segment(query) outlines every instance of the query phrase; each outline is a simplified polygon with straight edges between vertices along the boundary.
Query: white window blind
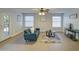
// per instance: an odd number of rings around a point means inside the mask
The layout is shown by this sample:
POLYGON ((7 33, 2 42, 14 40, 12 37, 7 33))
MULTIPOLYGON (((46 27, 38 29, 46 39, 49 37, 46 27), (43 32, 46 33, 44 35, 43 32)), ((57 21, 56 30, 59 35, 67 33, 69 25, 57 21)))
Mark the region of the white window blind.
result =
POLYGON ((25 27, 33 27, 34 23, 34 16, 25 16, 24 23, 25 21, 25 27))
POLYGON ((53 16, 52 19, 52 27, 61 27, 61 16, 53 16))

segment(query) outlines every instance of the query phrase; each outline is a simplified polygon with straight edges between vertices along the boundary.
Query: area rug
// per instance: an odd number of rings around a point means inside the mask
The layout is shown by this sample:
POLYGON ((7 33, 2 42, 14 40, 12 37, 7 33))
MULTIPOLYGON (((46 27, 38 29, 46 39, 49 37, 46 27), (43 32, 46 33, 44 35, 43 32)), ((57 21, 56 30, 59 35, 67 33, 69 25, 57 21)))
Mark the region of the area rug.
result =
POLYGON ((43 36, 43 40, 41 40, 45 43, 62 43, 62 41, 60 35, 57 33, 56 32, 55 37, 50 37, 50 38, 46 36, 43 36))

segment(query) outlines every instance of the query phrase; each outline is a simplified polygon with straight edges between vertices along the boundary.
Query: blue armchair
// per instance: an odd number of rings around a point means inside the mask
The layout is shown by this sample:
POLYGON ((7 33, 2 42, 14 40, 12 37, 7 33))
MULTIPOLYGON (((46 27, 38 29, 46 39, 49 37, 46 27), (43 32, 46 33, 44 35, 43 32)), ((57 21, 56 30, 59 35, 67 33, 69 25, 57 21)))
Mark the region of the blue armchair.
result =
POLYGON ((29 30, 25 30, 24 33, 24 39, 27 41, 36 41, 39 35, 40 31, 40 28, 39 30, 37 29, 36 28, 33 34, 29 28, 29 30))

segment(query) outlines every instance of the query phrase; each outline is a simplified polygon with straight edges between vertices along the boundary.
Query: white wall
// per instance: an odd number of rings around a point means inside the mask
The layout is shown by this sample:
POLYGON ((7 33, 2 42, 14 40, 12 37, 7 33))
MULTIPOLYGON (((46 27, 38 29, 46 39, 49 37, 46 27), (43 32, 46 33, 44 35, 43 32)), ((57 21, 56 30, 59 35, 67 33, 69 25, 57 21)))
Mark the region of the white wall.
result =
POLYGON ((64 28, 67 28, 70 23, 72 23, 74 28, 75 29, 79 29, 79 12, 78 14, 77 12, 78 18, 70 18, 68 17, 72 14, 68 15, 65 15, 64 18, 64 22, 63 20, 64 24, 63 22, 64 28))
POLYGON ((43 16, 36 15, 35 23, 35 27, 39 27, 41 32, 45 32, 47 30, 52 29, 52 19, 50 14, 43 16))
POLYGON ((63 23, 62 26, 61 28, 53 28, 52 25, 52 16, 61 16, 62 18, 62 23, 63 21, 63 14, 46 14, 45 16, 41 16, 37 14, 33 14, 29 13, 30 14, 27 13, 22 14, 25 16, 31 15, 29 16, 34 16, 35 17, 34 26, 36 28, 40 28, 40 31, 43 32, 44 32, 51 29, 55 31, 62 31, 63 29, 63 23))
POLYGON ((22 31, 23 31, 23 27, 22 22, 17 22, 17 15, 21 15, 22 18, 22 14, 18 13, 10 12, 0 12, 0 41, 2 41, 9 37, 14 35, 22 31), (7 35, 6 38, 3 34, 3 16, 9 16, 10 29, 10 33, 8 37, 7 35))

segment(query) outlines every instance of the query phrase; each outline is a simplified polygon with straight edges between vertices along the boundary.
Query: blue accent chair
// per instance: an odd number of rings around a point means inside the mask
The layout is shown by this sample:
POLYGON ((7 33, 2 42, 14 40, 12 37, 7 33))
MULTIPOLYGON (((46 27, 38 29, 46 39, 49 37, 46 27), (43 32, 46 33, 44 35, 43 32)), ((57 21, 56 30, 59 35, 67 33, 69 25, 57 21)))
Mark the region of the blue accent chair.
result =
POLYGON ((39 35, 40 31, 39 27, 38 29, 37 27, 34 31, 34 33, 32 33, 30 29, 25 30, 24 33, 24 38, 26 42, 29 41, 36 41, 39 35))

